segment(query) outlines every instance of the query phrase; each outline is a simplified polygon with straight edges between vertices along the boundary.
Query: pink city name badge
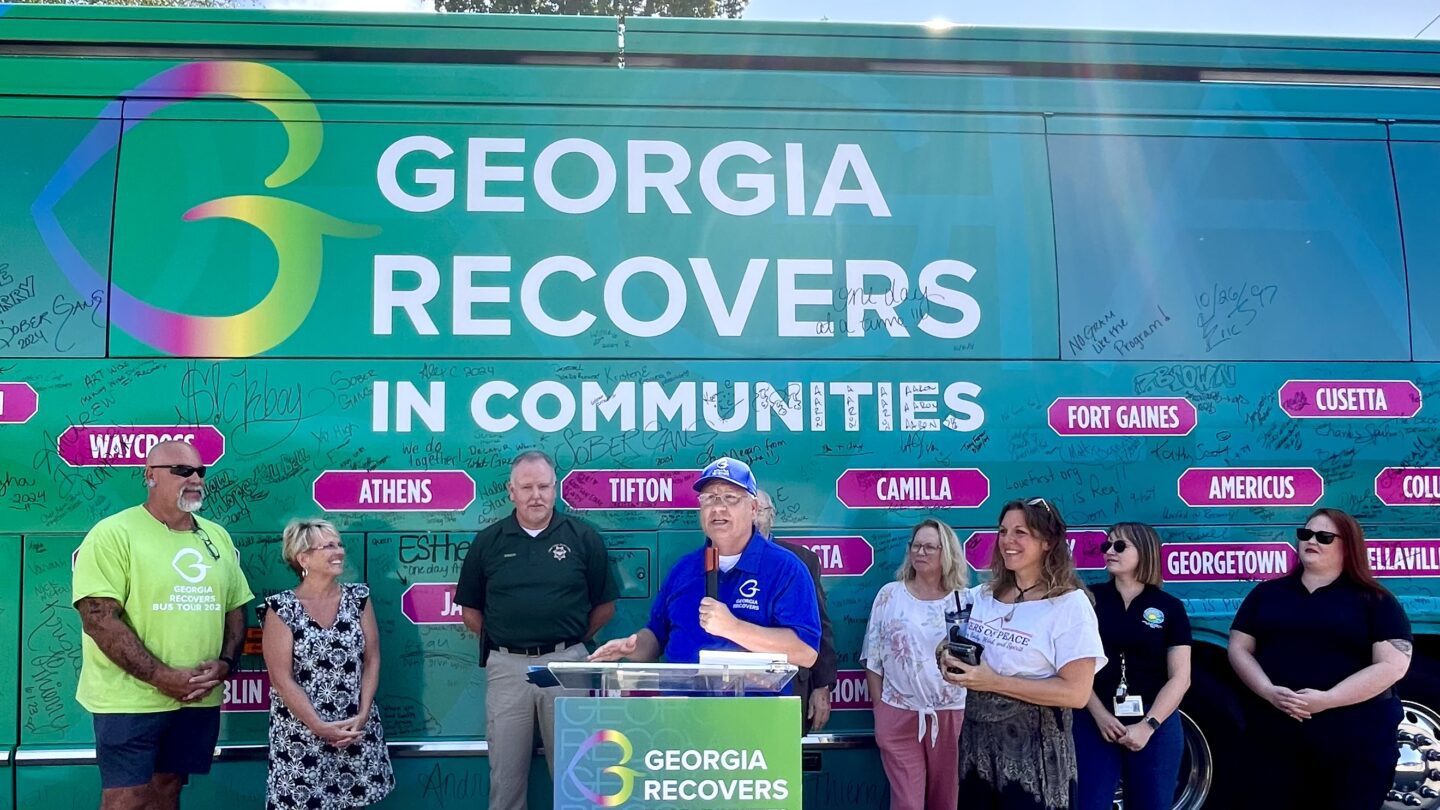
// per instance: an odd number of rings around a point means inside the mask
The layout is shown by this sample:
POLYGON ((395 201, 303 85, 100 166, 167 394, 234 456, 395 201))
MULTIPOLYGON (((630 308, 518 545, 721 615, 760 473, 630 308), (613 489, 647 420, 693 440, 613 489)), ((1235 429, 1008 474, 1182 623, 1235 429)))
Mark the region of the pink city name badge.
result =
POLYGON ((227 713, 262 712, 269 710, 269 697, 270 681, 267 673, 263 671, 246 671, 232 674, 224 683, 221 710, 227 713))
POLYGON ((416 583, 409 586, 401 597, 401 613, 412 623, 418 625, 443 624, 454 624, 462 622, 462 609, 454 600, 456 587, 455 583, 416 583))
POLYGON ((57 453, 66 464, 76 467, 103 466, 143 466, 148 452, 157 444, 164 441, 181 441, 191 444, 198 452, 203 464, 212 465, 225 454, 225 437, 214 426, 88 425, 68 427, 57 439, 57 453))
POLYGON ((697 470, 639 469, 581 469, 569 471, 560 484, 560 499, 573 510, 666 510, 699 508, 698 495, 693 488, 701 473, 697 470))
POLYGON ((1062 397, 1055 400, 1047 410, 1048 424, 1057 435, 1087 437, 1116 436, 1187 436, 1198 424, 1197 408, 1184 397, 1062 397))
POLYGON ((872 696, 869 692, 868 682, 865 676, 865 670, 841 670, 837 672, 837 682, 831 693, 831 709, 838 711, 850 711, 867 710, 872 708, 872 696))
POLYGON ((1429 506, 1440 505, 1440 467, 1386 467, 1376 477, 1374 487, 1376 497, 1388 506, 1429 506))
POLYGON ((841 503, 853 509, 937 508, 968 508, 980 506, 989 496, 989 480, 980 470, 969 468, 935 468, 931 469, 847 469, 836 480, 836 494, 841 503))
POLYGON ((1368 561, 1375 576, 1383 578, 1440 577, 1440 539, 1425 538, 1421 539, 1367 539, 1366 546, 1368 561))
POLYGON ((1268 580, 1283 576, 1291 570, 1296 560, 1296 551, 1290 544, 1281 542, 1220 542, 1216 543, 1163 543, 1161 555, 1165 582, 1219 582, 1268 580))
POLYGON ((858 536, 835 536, 831 537, 780 537, 776 539, 806 547, 817 555, 823 576, 862 576, 870 570, 874 563, 874 549, 865 538, 858 536))
POLYGON ((38 394, 29 384, 21 382, 0 382, 0 424, 22 424, 29 421, 38 411, 38 394))
MULTIPOLYGON (((1067 538, 1077 570, 1104 570, 1104 557, 1099 546, 1105 541, 1106 533, 1101 530, 1073 530, 1067 532, 1067 538)), ((966 559, 972 569, 981 571, 989 569, 997 536, 997 531, 975 531, 963 542, 966 559)))
POLYGON ((1320 500, 1324 491, 1324 480, 1314 468, 1189 468, 1178 478, 1177 485, 1179 498, 1190 507, 1312 506, 1320 500))
POLYGON ((459 470, 407 471, 375 470, 326 470, 317 477, 313 485, 313 499, 325 511, 402 511, 417 512, 464 511, 472 504, 476 496, 475 482, 467 473, 459 470))
POLYGON ((1280 408, 1292 418, 1409 418, 1415 416, 1422 407, 1422 393, 1413 382, 1405 380, 1339 381, 1310 380, 1291 380, 1284 383, 1278 391, 1280 408))

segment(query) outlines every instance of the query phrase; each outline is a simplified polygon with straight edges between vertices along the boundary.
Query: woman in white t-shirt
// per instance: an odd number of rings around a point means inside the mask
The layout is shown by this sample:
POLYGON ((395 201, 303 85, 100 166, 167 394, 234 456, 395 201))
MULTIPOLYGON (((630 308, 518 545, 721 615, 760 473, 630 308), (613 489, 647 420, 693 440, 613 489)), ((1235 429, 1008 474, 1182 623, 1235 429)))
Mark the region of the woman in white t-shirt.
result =
POLYGON ((965 635, 985 647, 978 666, 968 666, 943 650, 937 650, 946 682, 967 688, 967 721, 959 752, 959 807, 968 810, 1067 810, 1075 799, 1077 778, 1071 711, 1087 705, 1095 673, 1106 664, 1095 611, 1076 574, 1066 535, 1066 525, 1054 505, 1042 498, 1010 501, 1002 509, 998 537, 992 554, 990 582, 967 591, 972 605, 965 635))
POLYGON ((891 810, 955 810, 958 790, 958 748, 965 703, 965 689, 945 683, 932 662, 932 649, 946 637, 948 624, 959 619, 962 591, 968 584, 968 572, 956 533, 946 524, 928 518, 915 527, 896 581, 885 585, 874 600, 861 653, 874 711, 876 740, 891 789, 891 810))

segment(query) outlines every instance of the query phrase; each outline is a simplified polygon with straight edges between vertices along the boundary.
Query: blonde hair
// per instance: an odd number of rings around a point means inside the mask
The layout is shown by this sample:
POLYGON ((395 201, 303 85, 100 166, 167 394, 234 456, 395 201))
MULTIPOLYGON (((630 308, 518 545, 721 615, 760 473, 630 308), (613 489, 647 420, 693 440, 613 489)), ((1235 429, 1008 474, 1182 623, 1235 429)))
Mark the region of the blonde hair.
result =
POLYGON ((1161 541, 1155 529, 1147 524, 1135 522, 1122 522, 1114 525, 1107 531, 1107 539, 1112 541, 1123 540, 1137 549, 1138 557, 1138 564, 1135 574, 1137 580, 1146 585, 1163 589, 1163 577, 1161 563, 1161 541))
POLYGON ((925 528, 933 528, 938 532, 940 540, 941 586, 947 592, 966 588, 970 584, 969 568, 964 558, 957 535, 952 528, 945 523, 935 518, 926 518, 912 528, 904 559, 896 572, 896 580, 906 582, 915 579, 916 573, 911 558, 909 546, 913 544, 918 533, 925 528))
POLYGON ((339 533, 335 526, 326 519, 293 519, 285 527, 282 537, 282 557, 285 562, 295 573, 304 576, 304 571, 298 561, 298 556, 316 546, 321 536, 328 534, 339 540, 339 533))
MULTIPOLYGON (((1052 502, 1043 498, 1014 499, 1002 507, 999 523, 1003 524, 1006 514, 1014 510, 1021 511, 1028 529, 1039 539, 1050 544, 1042 560, 1041 579, 1041 598, 1060 596, 1074 590, 1081 590, 1089 594, 1077 574, 1067 540, 1067 525, 1052 502)), ((991 577, 987 586, 991 593, 998 595, 1008 589, 1018 589, 1015 573, 1005 567, 1002 548, 997 536, 991 559, 991 577)))

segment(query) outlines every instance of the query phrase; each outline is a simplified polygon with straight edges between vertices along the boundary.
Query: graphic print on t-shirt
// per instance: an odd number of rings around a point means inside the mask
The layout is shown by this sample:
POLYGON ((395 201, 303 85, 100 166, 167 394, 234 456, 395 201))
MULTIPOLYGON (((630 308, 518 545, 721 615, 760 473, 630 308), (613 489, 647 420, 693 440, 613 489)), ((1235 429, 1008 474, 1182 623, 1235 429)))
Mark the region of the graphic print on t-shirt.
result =
POLYGON ((205 584, 206 577, 217 561, 212 557, 204 555, 196 548, 183 547, 176 552, 171 562, 171 568, 183 582, 173 585, 166 602, 153 602, 151 609, 155 612, 223 612, 223 607, 212 585, 205 584))
POLYGON ((1033 638, 1030 634, 1020 631, 1007 628, 1004 617, 997 617, 984 622, 972 618, 969 623, 967 635, 973 640, 987 647, 995 647, 1019 653, 1028 650, 1033 638))

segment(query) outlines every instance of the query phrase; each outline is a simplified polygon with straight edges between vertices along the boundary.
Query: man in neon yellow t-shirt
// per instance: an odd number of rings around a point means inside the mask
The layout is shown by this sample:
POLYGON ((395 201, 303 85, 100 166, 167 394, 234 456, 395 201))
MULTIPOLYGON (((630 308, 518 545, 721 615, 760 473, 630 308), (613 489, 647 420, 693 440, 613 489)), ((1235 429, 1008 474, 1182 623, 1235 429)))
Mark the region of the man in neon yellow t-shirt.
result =
POLYGON ((191 774, 208 773, 219 728, 220 685, 234 667, 245 629, 244 605, 253 598, 229 535, 224 528, 195 514, 203 504, 205 468, 196 449, 183 441, 159 442, 147 456, 143 479, 148 491, 146 502, 101 520, 85 537, 75 561, 72 598, 83 624, 82 667, 76 699, 94 715, 97 761, 101 770, 102 810, 178 809, 180 790, 191 774))

